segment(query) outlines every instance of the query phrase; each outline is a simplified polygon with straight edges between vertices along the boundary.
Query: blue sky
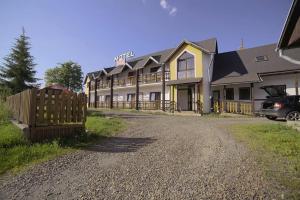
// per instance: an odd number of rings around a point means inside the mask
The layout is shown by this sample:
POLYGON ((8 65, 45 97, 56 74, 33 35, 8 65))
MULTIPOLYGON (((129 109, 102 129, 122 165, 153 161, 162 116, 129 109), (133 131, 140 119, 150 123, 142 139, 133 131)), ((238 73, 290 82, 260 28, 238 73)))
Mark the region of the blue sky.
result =
POLYGON ((195 41, 203 40, 213 37, 217 38, 220 52, 235 50, 239 48, 241 40, 243 37, 245 48, 277 42, 280 34, 292 0, 251 0, 246 1, 238 0, 128 0, 26 0, 0 0, 0 63, 10 51, 12 45, 24 27, 32 45, 31 53, 35 58, 37 74, 38 78, 43 78, 45 70, 59 63, 70 60, 77 62, 82 66, 84 73, 97 70, 114 64, 113 58, 127 50, 132 50, 138 56, 176 46, 184 39, 195 41))

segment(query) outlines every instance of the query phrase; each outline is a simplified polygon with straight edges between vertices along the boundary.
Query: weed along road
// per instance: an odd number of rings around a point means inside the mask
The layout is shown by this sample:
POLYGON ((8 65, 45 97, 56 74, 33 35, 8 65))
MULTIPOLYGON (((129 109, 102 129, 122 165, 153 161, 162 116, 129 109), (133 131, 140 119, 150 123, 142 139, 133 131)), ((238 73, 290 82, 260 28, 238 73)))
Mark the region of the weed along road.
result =
POLYGON ((275 185, 270 183, 264 178, 263 173, 250 152, 243 144, 236 142, 224 127, 231 123, 251 123, 260 121, 263 119, 247 118, 209 118, 203 117, 152 115, 148 114, 112 111, 106 115, 118 116, 125 119, 128 123, 127 130, 117 135, 87 149, 78 151, 35 166, 1 185, 0 194, 0 199, 116 199, 271 199, 279 195, 275 185))

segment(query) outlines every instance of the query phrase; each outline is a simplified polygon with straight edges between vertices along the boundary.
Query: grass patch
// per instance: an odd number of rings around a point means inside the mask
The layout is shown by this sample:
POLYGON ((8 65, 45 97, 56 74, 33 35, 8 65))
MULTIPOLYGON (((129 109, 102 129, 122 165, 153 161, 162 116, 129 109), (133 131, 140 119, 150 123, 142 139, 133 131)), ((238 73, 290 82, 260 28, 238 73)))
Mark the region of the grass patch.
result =
POLYGON ((273 180, 278 182, 285 187, 288 191, 286 195, 287 198, 296 199, 300 199, 300 133, 297 131, 285 125, 279 124, 255 124, 247 125, 243 124, 241 125, 235 125, 231 127, 231 131, 237 140, 247 143, 252 150, 254 150, 259 162, 262 164, 266 173, 267 177, 272 178, 273 180))
POLYGON ((39 162, 51 159, 63 154, 74 151, 74 150, 85 147, 91 144, 99 142, 99 139, 113 135, 125 128, 125 124, 120 118, 106 118, 99 112, 92 112, 87 118, 86 127, 88 131, 85 133, 68 138, 62 138, 51 141, 46 141, 42 143, 31 143, 26 139, 18 128, 7 120, 4 120, 0 125, 0 175, 8 171, 16 172, 23 168, 39 162))

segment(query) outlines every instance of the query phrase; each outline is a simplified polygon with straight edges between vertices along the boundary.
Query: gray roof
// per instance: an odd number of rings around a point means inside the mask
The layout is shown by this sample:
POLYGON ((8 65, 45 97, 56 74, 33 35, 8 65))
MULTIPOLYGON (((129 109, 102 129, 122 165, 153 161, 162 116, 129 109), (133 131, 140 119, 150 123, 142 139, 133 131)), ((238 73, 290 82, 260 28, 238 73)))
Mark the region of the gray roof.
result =
MULTIPOLYGON (((127 63, 131 66, 133 70, 141 69, 142 68, 146 65, 149 60, 150 63, 149 58, 151 57, 156 60, 159 64, 164 63, 165 63, 171 54, 175 52, 178 48, 179 47, 175 48, 172 48, 159 51, 142 56, 128 60, 127 63)), ((214 53, 217 52, 217 42, 216 38, 212 38, 210 39, 204 40, 196 42, 194 42, 184 41, 192 44, 210 53, 214 53)), ((109 76, 121 73, 124 69, 125 66, 120 66, 116 67, 112 67, 104 68, 108 75, 109 76)), ((88 73, 84 81, 85 83, 87 78, 88 76, 92 80, 96 77, 97 77, 101 74, 102 70, 94 72, 88 73)))
POLYGON ((132 59, 128 61, 128 65, 129 63, 133 68, 134 70, 143 68, 147 61, 148 61, 149 57, 153 57, 156 61, 160 63, 164 63, 167 56, 175 49, 173 48, 169 49, 168 49, 161 51, 156 52, 132 59))
POLYGON ((202 48, 203 49, 204 49, 210 53, 217 53, 218 51, 217 43, 217 39, 215 38, 211 38, 206 40, 195 42, 191 42, 194 44, 202 48))
MULTIPOLYGON (((234 83, 255 82, 260 82, 259 74, 275 72, 290 71, 296 70, 300 70, 300 65, 293 64, 279 57, 278 53, 275 50, 277 44, 271 44, 269 45, 262 46, 246 49, 216 54, 214 64, 212 84, 215 85, 222 85, 234 83), (257 62, 256 59, 257 56, 266 56, 268 60, 264 61, 257 62)), ((298 51, 300 52, 300 48, 298 51)))
POLYGON ((108 77, 109 76, 121 73, 126 67, 127 69, 127 66, 125 65, 122 65, 115 67, 108 73, 108 77))

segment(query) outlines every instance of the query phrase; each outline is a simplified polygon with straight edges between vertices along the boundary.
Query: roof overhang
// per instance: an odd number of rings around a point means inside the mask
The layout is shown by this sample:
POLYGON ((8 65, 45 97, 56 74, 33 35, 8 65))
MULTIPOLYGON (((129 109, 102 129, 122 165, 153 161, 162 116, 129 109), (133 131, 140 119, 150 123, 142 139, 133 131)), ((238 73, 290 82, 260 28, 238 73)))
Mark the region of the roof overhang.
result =
POLYGON ((300 1, 298 0, 294 0, 289 12, 289 13, 285 22, 284 28, 283 28, 277 47, 279 49, 287 49, 291 48, 300 47, 300 1))
POLYGON ((190 79, 175 80, 171 80, 166 82, 167 87, 168 86, 173 85, 185 84, 198 83, 202 81, 202 78, 188 78, 190 79))

